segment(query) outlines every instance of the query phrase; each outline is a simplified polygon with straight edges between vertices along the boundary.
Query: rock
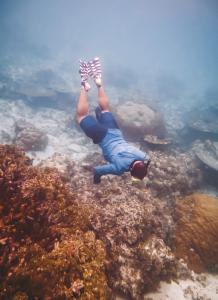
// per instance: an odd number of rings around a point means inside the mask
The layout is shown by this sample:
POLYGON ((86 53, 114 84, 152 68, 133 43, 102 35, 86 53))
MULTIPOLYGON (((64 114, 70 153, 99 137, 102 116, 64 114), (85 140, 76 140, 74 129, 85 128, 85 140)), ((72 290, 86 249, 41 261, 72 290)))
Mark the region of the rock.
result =
POLYGON ((48 66, 43 62, 35 67, 32 61, 29 66, 15 67, 17 66, 10 66, 10 71, 3 70, 0 74, 0 87, 1 97, 4 97, 6 99, 21 99, 25 101, 35 107, 51 107, 55 108, 64 109, 72 104, 72 100, 76 98, 76 94, 72 92, 72 87, 68 80, 66 80, 66 74, 61 70, 57 69, 57 66, 53 65, 48 66))
POLYGON ((8 132, 4 130, 0 130, 0 139, 1 143, 10 144, 12 142, 12 138, 8 132))
POLYGON ((149 148, 156 149, 165 149, 171 144, 171 140, 169 139, 163 139, 156 137, 158 136, 152 135, 145 135, 144 138, 145 143, 151 147, 149 148))
POLYGON ((207 108, 199 110, 200 109, 195 109, 195 111, 190 113, 189 115, 188 122, 188 127, 192 130, 192 134, 196 136, 198 135, 199 139, 202 136, 218 136, 218 125, 217 112, 215 109, 211 109, 211 107, 207 107, 207 108))
POLYGON ((218 171, 218 142, 214 142, 210 140, 206 140, 204 143, 198 142, 195 143, 193 148, 196 155, 201 162, 208 167, 216 171, 218 171))
POLYGON ((182 195, 186 195, 194 190, 199 187, 202 182, 202 171, 199 169, 198 164, 194 156, 189 153, 182 154, 177 152, 169 154, 161 151, 148 152, 151 159, 148 171, 148 181, 147 185, 157 197, 169 197, 182 195))
POLYGON ((176 228, 174 236, 174 247, 176 256, 184 259, 189 264, 187 265, 196 272, 200 272, 206 270, 218 270, 218 199, 204 194, 193 194, 193 195, 177 200, 176 209, 176 228))
POLYGON ((157 111, 155 111, 148 106, 144 104, 134 103, 131 102, 122 103, 115 108, 114 112, 118 122, 126 137, 130 138, 131 140, 138 141, 143 140, 144 136, 147 134, 157 135, 159 137, 164 137, 166 131, 163 118, 157 111))
POLYGON ((15 130, 16 136, 14 142, 25 151, 35 151, 44 150, 46 147, 48 143, 48 138, 45 133, 44 133, 31 124, 23 120, 22 120, 15 122, 15 130))

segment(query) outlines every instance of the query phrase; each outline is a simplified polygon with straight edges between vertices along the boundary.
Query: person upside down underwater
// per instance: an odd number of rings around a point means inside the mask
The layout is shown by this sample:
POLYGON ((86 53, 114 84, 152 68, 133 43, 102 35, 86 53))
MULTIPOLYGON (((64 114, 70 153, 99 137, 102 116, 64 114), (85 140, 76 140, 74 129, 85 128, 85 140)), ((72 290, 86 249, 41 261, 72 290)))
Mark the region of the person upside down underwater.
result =
POLYGON ((149 156, 130 144, 125 140, 119 127, 113 115, 110 111, 108 99, 102 85, 102 77, 101 66, 99 58, 96 58, 88 62, 80 60, 80 67, 79 71, 81 78, 81 90, 77 105, 76 118, 81 128, 88 137, 92 139, 94 143, 99 145, 101 148, 105 159, 108 163, 104 165, 95 167, 94 170, 94 184, 99 184, 103 175, 111 174, 120 176, 125 172, 129 172, 134 180, 142 180, 147 174, 148 167, 150 162, 149 156), (89 76, 93 78, 98 90, 98 105, 96 109, 95 108, 96 120, 93 116, 89 115, 88 92, 90 88, 88 81, 89 76))

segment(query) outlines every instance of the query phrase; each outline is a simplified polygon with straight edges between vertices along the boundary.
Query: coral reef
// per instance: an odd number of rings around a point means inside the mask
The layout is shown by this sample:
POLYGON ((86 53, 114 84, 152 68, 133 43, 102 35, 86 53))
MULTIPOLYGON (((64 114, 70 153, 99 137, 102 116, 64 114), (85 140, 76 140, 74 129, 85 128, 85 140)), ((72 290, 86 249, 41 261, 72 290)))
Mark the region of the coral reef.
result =
MULTIPOLYGON (((149 170, 149 177, 140 183, 132 182, 128 173, 121 177, 105 176, 99 186, 92 185, 92 167, 102 162, 101 155, 91 152, 96 150, 95 146, 72 124, 74 105, 77 98, 78 84, 76 77, 72 80, 72 71, 67 62, 44 60, 35 57, 32 61, 25 53, 21 62, 9 56, 0 71, 1 110, 0 115, 0 143, 12 143, 16 140, 17 144, 27 151, 34 164, 40 162, 40 166, 33 167, 30 159, 14 146, 0 146, 0 298, 4 300, 51 299, 112 299, 116 292, 126 299, 139 300, 152 298, 156 296, 144 295, 150 290, 156 288, 161 280, 169 279, 176 275, 180 278, 193 280, 193 272, 181 261, 180 256, 197 272, 205 269, 217 270, 217 216, 217 206, 207 199, 209 204, 193 205, 193 200, 178 200, 175 211, 175 199, 193 192, 202 183, 201 172, 207 178, 206 169, 213 175, 211 167, 215 168, 214 157, 218 155, 213 142, 209 142, 194 152, 202 162, 210 167, 199 169, 200 165, 195 156, 188 152, 181 154, 190 147, 187 134, 191 135, 191 141, 195 137, 217 137, 217 103, 209 106, 215 113, 204 108, 204 104, 208 107, 208 98, 200 107, 201 112, 191 113, 193 117, 188 114, 193 105, 199 104, 199 98, 186 94, 180 96, 174 92, 180 88, 177 82, 173 82, 177 89, 169 91, 168 87, 161 85, 157 95, 145 87, 144 76, 137 78, 131 70, 122 70, 116 73, 108 87, 108 93, 115 107, 121 127, 130 140, 140 142, 142 147, 164 151, 148 151, 152 160, 149 170), (166 129, 172 141, 172 145, 166 146, 166 129), (93 153, 84 162, 83 159, 89 152, 93 153), (22 126, 19 119, 24 119, 26 123, 22 126), (184 116, 189 119, 187 128, 184 116), (114 79, 115 87, 109 86, 114 79), (127 98, 131 102, 125 103, 127 98), (164 120, 159 112, 163 113, 164 120)), ((212 298, 208 292, 198 292, 196 287, 190 287, 188 282, 181 293, 181 298, 212 298)), ((160 299, 179 298, 173 289, 171 298, 168 286, 160 299)), ((207 282, 199 276, 200 290, 207 282)), ((209 288, 215 291, 217 285, 214 281, 209 288)), ((213 179, 217 188, 217 177, 213 179)), ((177 291, 178 287, 174 281, 174 286, 177 291)), ((95 105, 91 100, 91 108, 95 105)))
POLYGON ((202 181, 202 173, 194 157, 191 153, 186 153, 182 154, 178 152, 176 153, 166 153, 159 151, 149 152, 151 159, 151 163, 149 167, 148 177, 149 179, 147 185, 153 192, 153 193, 159 197, 170 197, 175 196, 186 195, 194 190, 199 187, 202 181))
MULTIPOLYGON (((91 224, 98 237, 105 243, 109 259, 107 270, 109 285, 115 290, 131 299, 142 299, 142 295, 148 290, 157 285, 161 279, 166 279, 175 274, 176 262, 173 254, 168 246, 169 240, 173 226, 173 220, 170 214, 171 209, 166 201, 161 201, 152 196, 151 191, 147 189, 145 184, 136 185, 132 184, 128 174, 124 175, 120 178, 109 176, 102 178, 102 186, 96 186, 90 185, 91 167, 89 156, 82 166, 76 166, 77 170, 71 179, 71 185, 76 188, 78 197, 77 198, 78 203, 85 205, 90 205, 94 208, 90 215, 91 224)), ((93 164, 99 164, 101 155, 95 154, 92 158, 93 164)))
POLYGON ((34 244, 25 246, 20 249, 18 253, 20 258, 20 263, 15 269, 8 282, 8 286, 16 290, 17 288, 23 291, 29 298, 36 297, 39 299, 79 299, 83 300, 90 299, 111 299, 104 271, 105 251, 102 242, 96 240, 93 232, 82 233, 78 232, 75 234, 67 237, 59 243, 58 241, 51 252, 47 252, 38 245, 34 244))
POLYGON ((18 145, 20 147, 25 151, 31 151, 44 150, 46 147, 48 143, 48 138, 46 134, 36 128, 36 127, 29 123, 23 120, 22 120, 15 122, 15 132, 16 136, 14 140, 14 143, 18 145))
POLYGON ((162 138, 166 132, 164 121, 161 115, 148 106, 144 104, 134 103, 131 102, 121 103, 121 104, 115 108, 114 112, 117 118, 119 124, 123 131, 125 136, 134 141, 138 141, 143 140, 145 134, 152 134, 162 138))
POLYGON ((92 184, 92 167, 102 162, 102 156, 98 153, 88 156, 84 162, 79 165, 64 156, 54 155, 50 160, 42 162, 41 166, 33 167, 32 162, 24 153, 14 146, 0 146, 0 225, 1 229, 0 236, 1 273, 0 298, 5 299, 31 299, 35 297, 39 299, 113 299, 115 293, 121 294, 129 299, 140 300, 150 290, 156 287, 161 280, 167 280, 177 275, 178 261, 176 256, 180 257, 174 242, 175 253, 171 251, 172 240, 175 224, 173 217, 176 192, 186 194, 193 190, 195 186, 193 177, 198 182, 198 169, 191 170, 195 164, 192 156, 180 154, 175 155, 158 151, 149 153, 153 160, 149 176, 157 176, 167 178, 165 187, 155 184, 154 177, 138 184, 131 182, 129 174, 125 174, 121 177, 109 176, 103 177, 101 185, 97 186, 92 184), (172 179, 176 177, 175 183, 170 185, 172 179), (185 179, 177 178, 181 173, 185 179), (56 166, 60 171, 49 166, 56 166), (158 174, 163 168, 163 174, 158 174))
POLYGON ((104 270, 105 256, 104 245, 96 239, 94 233, 90 231, 90 224, 88 220, 88 209, 77 205, 75 201, 75 194, 69 190, 56 169, 32 167, 31 161, 24 153, 14 146, 0 145, 0 258, 0 299, 26 299, 32 299, 36 297, 43 299, 58 299, 75 299, 107 299, 109 294, 104 270))
POLYGON ((218 270, 218 199, 202 194, 194 194, 177 201, 176 212, 177 223, 174 238, 175 253, 178 257, 182 257, 194 271, 199 272, 205 270, 218 270))

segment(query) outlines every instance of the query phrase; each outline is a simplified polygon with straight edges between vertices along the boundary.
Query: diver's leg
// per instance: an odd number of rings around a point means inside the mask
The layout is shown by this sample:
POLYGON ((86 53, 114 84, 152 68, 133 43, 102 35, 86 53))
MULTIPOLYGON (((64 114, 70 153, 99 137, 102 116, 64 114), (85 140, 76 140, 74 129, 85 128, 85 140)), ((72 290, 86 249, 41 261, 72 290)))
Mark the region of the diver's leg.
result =
POLYGON ((101 109, 101 112, 106 112, 110 111, 109 106, 109 102, 108 97, 107 97, 103 87, 101 86, 99 87, 98 88, 98 103, 101 109))
POLYGON ((109 111, 109 102, 103 87, 102 86, 102 75, 100 59, 97 57, 92 60, 88 62, 88 66, 90 71, 90 76, 93 77, 93 78, 98 89, 98 102, 101 112, 105 112, 109 111))
POLYGON ((115 118, 111 112, 110 113, 109 103, 108 99, 104 90, 102 86, 100 87, 98 87, 98 105, 95 110, 97 121, 101 124, 106 128, 115 129, 119 129, 119 126, 115 118))
POLYGON ((82 87, 80 93, 77 105, 76 116, 77 122, 80 123, 88 114, 89 110, 89 106, 88 101, 87 92, 84 87, 82 87))

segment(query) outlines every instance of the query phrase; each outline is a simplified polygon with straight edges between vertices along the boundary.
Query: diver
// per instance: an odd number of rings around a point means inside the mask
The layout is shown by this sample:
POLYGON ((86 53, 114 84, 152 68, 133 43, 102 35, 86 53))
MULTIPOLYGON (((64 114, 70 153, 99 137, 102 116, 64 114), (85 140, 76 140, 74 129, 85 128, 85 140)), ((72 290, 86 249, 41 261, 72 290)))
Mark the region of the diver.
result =
POLYGON ((125 172, 130 172, 133 180, 142 180, 147 174, 148 167, 150 162, 149 156, 130 144, 124 139, 121 131, 113 115, 110 111, 108 99, 102 85, 102 77, 101 66, 99 58, 96 58, 88 62, 80 60, 80 66, 79 71, 81 78, 81 89, 78 101, 76 115, 77 121, 84 132, 88 137, 92 139, 95 144, 99 144, 102 150, 104 158, 108 163, 104 165, 95 167, 94 170, 94 184, 99 184, 101 181, 101 176, 108 174, 121 175, 125 172), (98 106, 95 110, 96 120, 93 116, 89 115, 88 92, 90 88, 88 81, 89 76, 93 78, 98 91, 98 106))

